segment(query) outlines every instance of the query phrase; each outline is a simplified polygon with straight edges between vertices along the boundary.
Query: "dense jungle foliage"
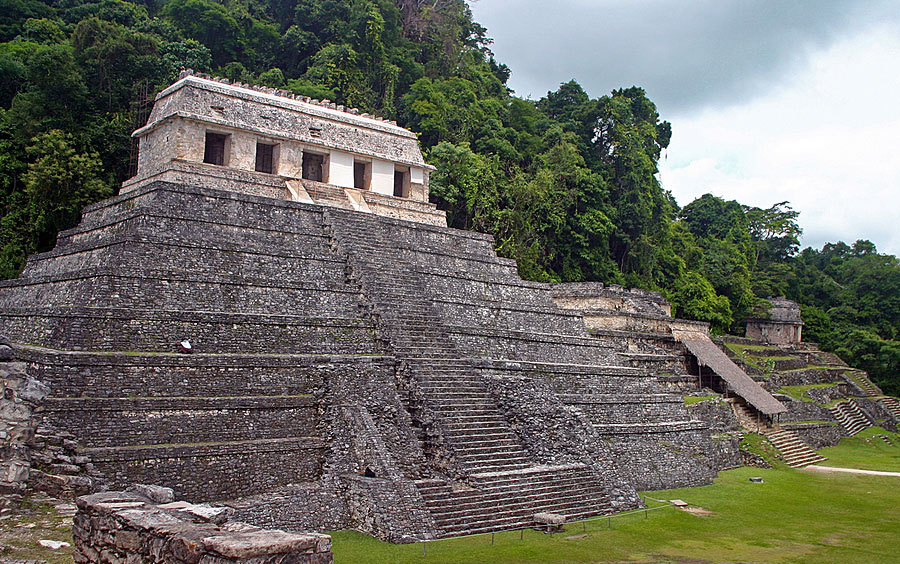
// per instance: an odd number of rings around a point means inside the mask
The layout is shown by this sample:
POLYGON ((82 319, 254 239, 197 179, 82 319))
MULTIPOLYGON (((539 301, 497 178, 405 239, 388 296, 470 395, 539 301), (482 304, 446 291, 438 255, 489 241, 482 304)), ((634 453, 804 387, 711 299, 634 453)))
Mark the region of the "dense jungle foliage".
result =
POLYGON ((432 198, 447 212, 451 226, 493 233, 499 254, 517 259, 524 278, 541 281, 593 280, 663 291, 680 316, 708 321, 716 331, 738 331, 746 314, 768 296, 783 294, 803 304, 807 336, 867 371, 888 391, 900 394, 900 266, 896 257, 879 254, 867 240, 799 251, 798 213, 784 201, 764 210, 706 195, 681 208, 657 181, 657 162, 673 133, 643 89, 633 86, 593 99, 574 80, 534 102, 516 97, 505 86, 510 69, 493 59, 485 29, 474 21, 464 0, 0 0, 0 279, 17 276, 28 254, 52 248, 57 231, 77 223, 82 206, 112 195, 128 173, 131 131, 142 125, 138 106, 142 89, 152 94, 173 81, 182 67, 334 101, 394 119, 418 133, 428 161, 438 168, 432 176, 432 198))

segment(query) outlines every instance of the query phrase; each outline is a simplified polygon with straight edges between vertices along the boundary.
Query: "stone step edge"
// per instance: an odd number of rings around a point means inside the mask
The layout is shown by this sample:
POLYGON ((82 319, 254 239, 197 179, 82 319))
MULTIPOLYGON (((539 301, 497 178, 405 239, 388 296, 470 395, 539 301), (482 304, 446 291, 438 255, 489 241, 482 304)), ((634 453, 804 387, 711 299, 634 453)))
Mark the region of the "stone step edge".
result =
MULTIPOLYGON (((37 356, 46 355, 71 357, 81 357, 83 362, 69 361, 73 364, 88 364, 85 360, 117 360, 116 364, 129 364, 133 366, 161 366, 159 361, 170 360, 176 362, 164 364, 174 367, 202 365, 207 366, 237 366, 249 360, 264 360, 278 364, 283 363, 290 367, 297 367, 296 361, 308 361, 317 363, 326 362, 351 361, 355 363, 361 361, 395 364, 398 360, 392 355, 348 354, 279 353, 198 353, 186 354, 174 352, 150 352, 87 350, 63 350, 22 343, 14 343, 13 347, 18 353, 28 355, 28 360, 35 361, 37 356), (232 362, 217 364, 213 364, 216 360, 232 362), (157 361, 153 363, 139 362, 145 360, 157 361)), ((98 363, 107 366, 108 362, 98 363)))
POLYGON ((180 411, 186 409, 201 411, 238 410, 276 410, 315 406, 317 399, 311 394, 292 395, 204 396, 117 397, 79 397, 45 398, 43 405, 45 410, 55 412, 89 410, 93 412, 119 412, 123 410, 136 411, 180 411), (266 405, 260 405, 261 400, 266 405))
POLYGON ((79 452, 90 457, 93 462, 107 462, 136 461, 150 459, 184 458, 250 454, 261 452, 290 452, 294 450, 325 450, 326 444, 320 437, 292 437, 290 438, 247 440, 241 441, 226 441, 214 443, 178 443, 162 445, 147 445, 124 447, 103 447, 83 448, 79 452))
POLYGON ((97 306, 85 306, 67 307, 55 306, 53 307, 6 308, 0 313, 0 317, 57 317, 69 319, 75 317, 89 318, 148 319, 164 321, 184 321, 194 317, 197 322, 206 322, 208 317, 218 324, 234 324, 236 320, 248 323, 271 325, 285 325, 331 327, 356 327, 362 329, 374 329, 374 323, 360 317, 355 318, 345 317, 314 317, 297 315, 227 312, 199 310, 163 310, 144 308, 120 308, 97 306))

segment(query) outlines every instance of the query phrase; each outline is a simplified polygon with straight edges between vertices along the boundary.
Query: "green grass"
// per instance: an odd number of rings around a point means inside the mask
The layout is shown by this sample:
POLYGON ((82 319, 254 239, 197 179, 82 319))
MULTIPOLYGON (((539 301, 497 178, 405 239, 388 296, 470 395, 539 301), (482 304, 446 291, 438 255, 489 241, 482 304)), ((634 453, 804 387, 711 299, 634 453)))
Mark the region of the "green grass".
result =
POLYGON ((773 350, 777 347, 773 347, 762 345, 748 345, 725 342, 725 346, 734 352, 738 354, 743 354, 747 351, 756 351, 769 350, 773 350))
POLYGON ((773 468, 780 469, 786 469, 790 468, 783 461, 779 452, 763 435, 756 433, 744 433, 740 442, 740 448, 747 450, 764 458, 773 468))
POLYGON ((684 396, 684 405, 690 405, 716 398, 721 397, 718 395, 706 395, 702 396, 684 396))
POLYGON ((784 386, 780 389, 778 391, 791 397, 796 400, 804 402, 810 402, 815 401, 806 394, 808 390, 813 389, 833 387, 836 383, 823 383, 821 384, 802 385, 788 386, 784 386))
MULTIPOLYGON (((838 446, 819 449, 820 453, 829 459, 821 465, 893 472, 900 472, 900 434, 889 432, 879 427, 870 427, 851 437, 842 439, 838 446), (882 439, 874 435, 881 434, 888 436, 894 444, 890 446, 882 439)), ((897 478, 898 482, 895 487, 900 486, 900 478, 897 478)))
POLYGON ((48 502, 26 499, 20 508, 4 513, 0 522, 0 562, 6 562, 5 558, 15 560, 42 560, 52 564, 69 564, 73 563, 71 546, 54 551, 39 545, 38 541, 42 539, 62 541, 72 543, 71 525, 72 521, 71 517, 62 517, 48 502))
MULTIPOLYGON (((566 525, 566 531, 552 536, 533 531, 505 533, 487 535, 428 543, 425 557, 422 545, 389 545, 352 532, 334 533, 334 552, 336 564, 395 563, 507 563, 694 562, 843 563, 849 562, 894 563, 900 561, 896 546, 897 532, 900 528, 900 478, 843 474, 821 474, 782 467, 770 470, 745 468, 723 472, 711 486, 648 493, 656 499, 681 499, 710 513, 695 514, 667 508, 612 518, 610 530, 607 519, 566 525), (762 476, 763 484, 750 483, 750 476, 762 476)), ((847 439, 833 449, 822 449, 835 459, 840 458, 856 467, 884 464, 900 465, 900 446, 867 444, 864 437, 847 439)))

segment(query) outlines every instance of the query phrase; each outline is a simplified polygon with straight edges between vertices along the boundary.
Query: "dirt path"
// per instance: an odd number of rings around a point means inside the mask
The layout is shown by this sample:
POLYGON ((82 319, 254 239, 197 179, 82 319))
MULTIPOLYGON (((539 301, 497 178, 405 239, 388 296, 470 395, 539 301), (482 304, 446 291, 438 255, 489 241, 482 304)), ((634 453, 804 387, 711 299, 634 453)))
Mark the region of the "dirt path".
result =
POLYGON ((813 465, 804 467, 804 469, 817 472, 834 473, 847 473, 871 475, 900 477, 900 472, 893 472, 877 471, 847 468, 813 465))

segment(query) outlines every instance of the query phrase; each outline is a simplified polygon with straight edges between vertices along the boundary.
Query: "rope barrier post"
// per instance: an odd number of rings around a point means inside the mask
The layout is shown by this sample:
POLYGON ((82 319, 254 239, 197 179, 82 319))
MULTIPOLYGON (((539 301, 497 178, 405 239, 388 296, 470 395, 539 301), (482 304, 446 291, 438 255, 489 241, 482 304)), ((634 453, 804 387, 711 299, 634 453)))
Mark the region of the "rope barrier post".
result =
POLYGON ((608 528, 611 529, 611 517, 612 516, 608 517, 608 528))
POLYGON ((427 542, 423 541, 422 543, 423 547, 423 557, 427 557, 427 542))
POLYGON ((491 533, 491 544, 493 547, 494 543, 494 533, 491 533))
POLYGON ((520 532, 520 540, 523 540, 524 536, 524 529, 521 529, 520 532))
POLYGON ((583 532, 586 532, 586 520, 582 521, 583 525, 583 532))

